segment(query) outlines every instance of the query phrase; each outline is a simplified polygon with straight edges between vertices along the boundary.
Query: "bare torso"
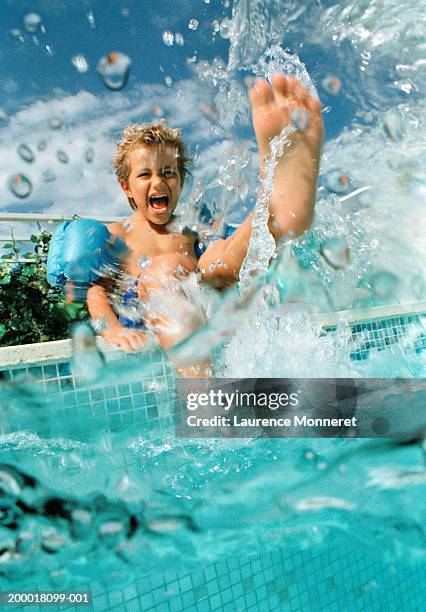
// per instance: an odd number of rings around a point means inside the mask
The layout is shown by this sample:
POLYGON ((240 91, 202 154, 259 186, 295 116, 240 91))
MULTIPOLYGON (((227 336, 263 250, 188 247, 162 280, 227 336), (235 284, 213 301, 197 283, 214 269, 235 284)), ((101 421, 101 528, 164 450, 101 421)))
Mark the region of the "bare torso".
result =
POLYGON ((166 226, 152 226, 144 219, 139 219, 134 215, 123 222, 118 222, 108 226, 110 233, 121 238, 126 244, 129 249, 129 254, 123 263, 124 273, 130 275, 134 280, 139 279, 139 293, 144 294, 146 289, 159 285, 162 281, 167 282, 167 276, 174 274, 176 270, 184 268, 188 273, 197 269, 197 260, 194 249, 194 245, 198 235, 187 228, 180 227, 177 223, 170 223, 166 226), (146 270, 147 274, 141 274, 142 270, 146 270))

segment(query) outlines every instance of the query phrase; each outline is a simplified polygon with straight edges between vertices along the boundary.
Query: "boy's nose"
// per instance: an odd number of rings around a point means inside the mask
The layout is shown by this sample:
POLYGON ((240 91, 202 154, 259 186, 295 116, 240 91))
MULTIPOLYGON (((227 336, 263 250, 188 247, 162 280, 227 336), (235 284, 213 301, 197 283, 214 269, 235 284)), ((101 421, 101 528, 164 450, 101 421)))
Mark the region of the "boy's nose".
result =
POLYGON ((152 177, 152 183, 155 185, 159 185, 163 184, 164 180, 162 175, 154 174, 152 177))

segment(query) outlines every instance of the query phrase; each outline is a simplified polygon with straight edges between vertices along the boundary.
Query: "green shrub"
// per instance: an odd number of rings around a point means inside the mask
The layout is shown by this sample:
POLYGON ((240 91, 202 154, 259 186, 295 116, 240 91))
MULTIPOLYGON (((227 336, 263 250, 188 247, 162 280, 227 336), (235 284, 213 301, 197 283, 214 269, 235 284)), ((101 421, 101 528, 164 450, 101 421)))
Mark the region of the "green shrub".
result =
POLYGON ((89 316, 85 304, 76 303, 66 304, 65 299, 60 289, 50 287, 47 281, 46 262, 51 237, 50 233, 43 231, 38 236, 32 235, 31 240, 34 245, 34 251, 22 254, 15 242, 4 244, 2 248, 8 251, 0 259, 0 346, 8 346, 41 342, 64 339, 69 337, 69 331, 72 324, 89 316), (35 259, 35 262, 19 262, 18 258, 35 259), (12 263, 1 262, 5 259, 14 259, 12 263))

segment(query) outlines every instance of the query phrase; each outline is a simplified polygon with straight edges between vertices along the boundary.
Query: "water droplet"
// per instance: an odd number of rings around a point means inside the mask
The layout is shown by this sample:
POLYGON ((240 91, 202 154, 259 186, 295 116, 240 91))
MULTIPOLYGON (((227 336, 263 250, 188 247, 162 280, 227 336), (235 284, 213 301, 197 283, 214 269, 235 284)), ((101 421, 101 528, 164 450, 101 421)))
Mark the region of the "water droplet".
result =
POLYGON ((96 28, 94 12, 91 10, 86 13, 86 17, 88 21, 89 25, 89 26, 91 29, 95 29, 96 28))
POLYGON ((150 257, 146 256, 143 256, 138 259, 138 263, 137 264, 139 268, 143 269, 147 268, 150 265, 151 261, 150 257))
POLYGON ((71 62, 76 69, 79 73, 86 73, 89 69, 89 65, 86 59, 83 55, 79 54, 72 57, 71 62))
POLYGON ((50 117, 48 120, 48 125, 50 129, 55 130, 61 129, 63 123, 60 117, 54 116, 55 117, 50 117))
POLYGON ((8 180, 8 185, 10 190, 13 194, 19 198, 26 198, 31 194, 32 190, 32 184, 28 177, 22 174, 18 174, 11 176, 8 180))
POLYGON ((39 28, 41 24, 42 19, 41 18, 37 13, 33 12, 26 14, 23 19, 24 26, 27 32, 31 33, 35 33, 39 28))
POLYGON ((349 192, 351 188, 351 181, 349 176, 341 170, 337 169, 329 172, 325 175, 325 182, 328 189, 334 193, 339 194, 345 194, 349 192))
POLYGON ((308 127, 310 118, 309 119, 309 114, 307 110, 303 108, 296 108, 291 114, 291 119, 293 124, 298 130, 303 131, 308 127))
POLYGON ((331 266, 335 269, 339 269, 347 267, 350 262, 350 254, 348 245, 346 239, 339 237, 333 237, 322 244, 320 250, 321 254, 330 266, 331 266))
POLYGON ((397 290, 398 289, 399 281, 398 277, 394 274, 388 271, 384 270, 376 272, 371 276, 370 280, 370 284, 375 294, 379 297, 384 298, 388 298, 393 297, 397 290))
POLYGON ((124 87, 127 82, 131 61, 129 57, 123 53, 114 51, 101 58, 98 63, 96 69, 104 84, 109 88, 113 90, 118 90, 124 87))
POLYGON ((98 532, 101 543, 108 547, 111 548, 115 547, 125 536, 125 531, 123 523, 119 521, 108 521, 99 526, 98 532))
POLYGON ((167 30, 163 32, 162 37, 163 43, 168 46, 172 46, 174 43, 174 36, 172 32, 167 30))
POLYGON ((228 18, 224 18, 220 24, 219 33, 222 39, 228 39, 230 38, 232 23, 228 18))
POLYGON ((158 117, 162 117, 163 116, 163 112, 161 108, 156 105, 153 105, 151 108, 151 113, 156 116, 158 117))
POLYGON ((8 123, 9 122, 9 118, 7 113, 3 110, 5 109, 0 108, 0 122, 8 123))
POLYGON ((61 569, 52 571, 49 577, 49 583, 58 590, 63 590, 70 586, 72 580, 71 575, 67 569, 61 569))
POLYGON ((47 145, 47 143, 45 139, 41 140, 37 143, 37 147, 38 151, 44 151, 46 149, 47 145))
POLYGON ((214 33, 215 33, 219 32, 220 26, 220 24, 218 20, 213 20, 212 25, 212 26, 214 33))
POLYGON ((341 88, 341 83, 340 79, 336 76, 331 75, 326 77, 321 81, 321 85, 325 92, 330 95, 334 96, 338 94, 341 88))
POLYGON ((130 13, 130 9, 126 7, 123 7, 120 12, 121 16, 125 18, 127 18, 128 17, 130 13))
POLYGON ((214 123, 218 123, 219 121, 219 116, 218 111, 215 105, 211 103, 201 103, 200 106, 200 110, 203 116, 208 119, 214 123))
POLYGON ((387 113, 384 118, 382 126, 383 130, 387 137, 395 141, 402 140, 405 134, 404 118, 401 112, 393 110, 387 113))
POLYGON ((24 34, 20 29, 16 28, 11 28, 13 29, 9 29, 8 32, 9 36, 10 36, 15 39, 22 43, 24 42, 24 34))
POLYGON ((212 274, 213 273, 216 267, 216 265, 213 261, 209 266, 209 270, 212 274))
POLYGON ((44 182, 52 182, 56 180, 56 176, 50 169, 46 170, 42 173, 42 177, 44 182))
POLYGON ((71 536, 75 539, 89 539, 93 533, 92 524, 92 518, 91 513, 85 510, 78 509, 72 511, 71 515, 70 528, 70 532, 71 536))
POLYGON ((33 152, 29 146, 23 143, 17 147, 17 151, 20 157, 25 161, 29 163, 31 163, 35 160, 35 156, 33 152))
POLYGON ((91 325, 93 330, 98 334, 107 329, 107 324, 105 320, 103 319, 91 319, 91 325))
POLYGON ((190 19, 188 23, 188 27, 189 29, 194 31, 198 29, 199 23, 197 19, 190 19))
POLYGON ((68 163, 69 159, 68 155, 62 150, 57 150, 56 155, 57 158, 60 162, 65 164, 68 163))
POLYGON ((178 32, 176 33, 175 34, 175 41, 177 45, 182 46, 184 45, 184 38, 182 34, 178 32))
POLYGON ((171 77, 170 76, 166 76, 165 78, 165 82, 168 87, 171 87, 173 83, 173 81, 171 77))
POLYGON ((73 373, 84 382, 93 382, 99 376, 104 364, 104 359, 96 344, 96 337, 92 328, 87 323, 78 323, 73 327, 72 334, 72 365, 73 373))
POLYGON ((89 163, 92 163, 95 153, 94 149, 91 147, 90 147, 86 149, 84 156, 85 156, 85 160, 89 163))
POLYGON ((50 56, 52 56, 54 53, 52 46, 48 44, 46 44, 45 47, 46 53, 50 56))

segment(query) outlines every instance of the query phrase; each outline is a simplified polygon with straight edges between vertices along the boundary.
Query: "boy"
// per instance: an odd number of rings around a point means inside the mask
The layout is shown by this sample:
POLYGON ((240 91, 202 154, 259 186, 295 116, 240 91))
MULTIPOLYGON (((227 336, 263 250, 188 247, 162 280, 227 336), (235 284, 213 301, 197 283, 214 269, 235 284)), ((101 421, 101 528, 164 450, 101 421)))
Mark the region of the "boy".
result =
MULTIPOLYGON (((198 271, 203 282, 220 289, 236 282, 249 244, 253 212, 228 239, 214 241, 197 261, 194 249, 197 234, 173 229, 173 217, 188 170, 188 158, 178 130, 170 130, 158 123, 151 126, 131 126, 125 130, 113 160, 118 180, 134 212, 126 221, 112 224, 108 228, 110 233, 124 240, 131 253, 123 267, 133 280, 132 295, 143 301, 148 301, 179 277, 198 271)), ((259 77, 249 92, 253 125, 257 141, 261 178, 264 173, 265 162, 270 155, 269 142, 291 123, 292 112, 297 109, 308 114, 309 120, 305 129, 292 132, 285 152, 276 165, 272 192, 269 202, 269 230, 277 241, 281 236, 298 237, 309 228, 313 214, 323 128, 319 100, 312 97, 296 79, 275 73, 271 85, 259 77)), ((125 327, 120 321, 110 304, 109 291, 105 283, 97 283, 88 290, 88 306, 92 318, 102 320, 106 325, 103 335, 110 344, 116 345, 127 351, 138 350, 144 346, 146 339, 142 331, 125 327)), ((146 322, 155 332, 161 346, 166 349, 179 341, 195 328, 175 329, 163 318, 151 314, 146 322)))

